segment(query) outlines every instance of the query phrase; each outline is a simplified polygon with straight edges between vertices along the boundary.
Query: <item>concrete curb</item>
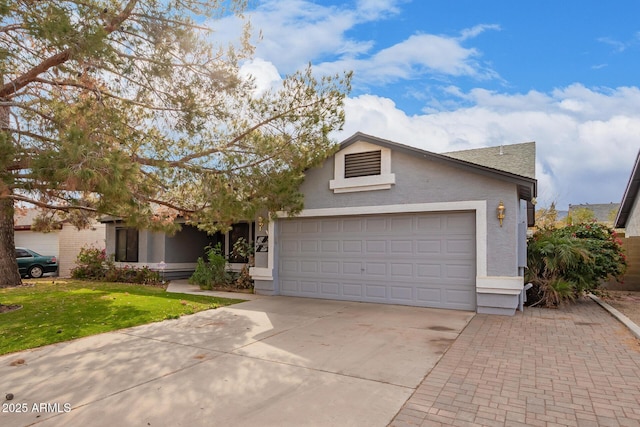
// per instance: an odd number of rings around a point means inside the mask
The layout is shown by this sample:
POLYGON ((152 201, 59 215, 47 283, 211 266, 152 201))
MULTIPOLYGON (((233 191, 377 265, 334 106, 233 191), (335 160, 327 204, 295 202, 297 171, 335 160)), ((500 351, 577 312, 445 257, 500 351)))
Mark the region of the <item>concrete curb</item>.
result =
POLYGON ((263 297, 263 296, 255 294, 235 292, 209 291, 200 289, 197 285, 192 285, 183 279, 170 282, 165 292, 176 293, 180 293, 194 295, 203 295, 223 298, 245 300, 245 301, 258 299, 263 297))
POLYGON ((636 324, 630 319, 622 313, 593 294, 589 293, 588 296, 606 310, 614 317, 626 326, 637 339, 640 339, 640 327, 636 324))

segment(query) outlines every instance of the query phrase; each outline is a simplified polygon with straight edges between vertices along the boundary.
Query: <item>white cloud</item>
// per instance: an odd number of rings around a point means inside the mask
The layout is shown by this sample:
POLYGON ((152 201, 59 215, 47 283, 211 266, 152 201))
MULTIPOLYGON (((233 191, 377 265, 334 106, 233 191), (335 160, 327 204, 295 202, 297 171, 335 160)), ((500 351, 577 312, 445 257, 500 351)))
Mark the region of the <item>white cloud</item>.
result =
POLYGON ((358 0, 356 10, 358 10, 360 16, 366 20, 377 20, 382 17, 394 15, 400 12, 400 10, 397 5, 400 2, 397 0, 358 0))
MULTIPOLYGON (((498 78, 497 73, 479 62, 480 53, 474 48, 464 47, 462 43, 488 30, 500 30, 498 25, 479 25, 462 31, 460 37, 420 33, 416 33, 391 45, 378 47, 374 40, 352 38, 347 34, 360 24, 374 22, 388 18, 400 12, 398 5, 400 0, 360 0, 354 5, 324 6, 303 0, 271 0, 260 4, 256 9, 247 14, 255 31, 260 31, 261 39, 256 41, 256 58, 268 58, 280 72, 290 73, 305 66, 310 62, 317 63, 314 68, 318 74, 334 74, 349 70, 354 71, 355 84, 361 87, 373 84, 385 84, 426 75, 447 76, 469 76, 477 79, 498 78)), ((211 24, 217 29, 218 42, 228 43, 239 37, 241 24, 238 18, 230 17, 211 24)))
POLYGON ((356 84, 363 85, 382 85, 391 83, 401 80, 410 80, 427 75, 436 76, 450 76, 455 77, 466 76, 481 80, 499 78, 496 72, 478 62, 479 53, 476 49, 463 47, 456 38, 425 34, 416 34, 396 44, 365 57, 360 58, 350 57, 320 64, 315 67, 316 71, 322 74, 334 74, 344 70, 353 70, 356 84))
POLYGON ((270 62, 260 59, 254 59, 243 64, 240 69, 241 76, 253 78, 256 87, 255 90, 257 94, 263 93, 270 89, 277 87, 282 80, 281 76, 280 76, 276 67, 270 62))
POLYGON ((316 72, 323 74, 334 74, 344 70, 353 70, 356 83, 370 85, 391 83, 400 80, 410 79, 428 73, 436 74, 463 75, 477 75, 478 73, 472 59, 476 54, 475 49, 466 49, 462 47, 453 40, 437 36, 422 34, 424 35, 415 35, 402 42, 382 50, 364 59, 350 58, 318 64, 315 68, 316 72))
POLYGON ((611 37, 601 37, 597 39, 597 41, 611 46, 616 53, 620 53, 624 52, 628 49, 637 46, 640 42, 640 32, 637 32, 632 35, 630 39, 623 41, 621 41, 611 37))
MULTIPOLYGON (((290 73, 323 56, 356 56, 368 52, 375 43, 370 40, 355 40, 345 34, 359 24, 384 19, 399 12, 397 5, 400 0, 359 0, 356 5, 326 6, 303 0, 269 0, 260 3, 257 7, 246 14, 255 32, 261 34, 260 40, 254 39, 256 46, 256 57, 269 58, 281 72, 290 73)), ((209 23, 216 31, 217 41, 225 43, 232 42, 238 38, 242 25, 240 19, 235 16, 209 23)))
POLYGON ((537 142, 537 177, 539 181, 539 199, 542 206, 556 200, 561 208, 569 204, 619 202, 639 147, 637 135, 640 135, 640 111, 633 105, 640 105, 640 88, 621 88, 605 91, 596 91, 577 84, 546 94, 533 91, 526 94, 505 95, 477 89, 467 93, 457 92, 473 105, 454 110, 409 116, 402 111, 389 99, 371 95, 365 95, 348 99, 346 103, 347 123, 337 139, 343 139, 358 131, 435 152, 439 152, 533 141, 537 142))
POLYGON ((488 30, 492 30, 497 31, 501 30, 501 26, 494 24, 480 24, 468 29, 464 29, 461 33, 461 35, 458 39, 462 41, 472 38, 476 37, 482 33, 488 30))
MULTIPOLYGON (((248 14, 255 29, 262 30, 262 38, 256 49, 256 59, 243 66, 243 72, 254 75, 259 91, 278 83, 281 74, 290 73, 312 62, 317 73, 335 74, 347 70, 354 70, 354 87, 375 89, 398 82, 422 85, 415 99, 424 99, 423 114, 407 115, 391 99, 373 95, 361 95, 346 99, 347 120, 343 131, 335 135, 337 139, 343 139, 358 131, 436 152, 442 152, 487 146, 533 141, 537 142, 537 175, 539 182, 539 200, 543 206, 556 200, 560 209, 570 204, 619 201, 621 197, 639 146, 640 124, 640 91, 639 87, 588 88, 578 83, 543 92, 534 90, 524 93, 502 93, 481 88, 463 89, 450 82, 461 84, 489 79, 503 83, 497 72, 483 62, 482 52, 472 45, 473 39, 488 31, 502 31, 501 25, 480 24, 451 35, 429 34, 427 28, 396 41, 381 37, 389 44, 382 46, 375 36, 355 38, 360 24, 374 23, 400 15, 401 0, 359 0, 328 6, 303 0, 265 0, 248 14), (448 87, 430 85, 434 80, 448 83, 448 87)), ((238 37, 241 26, 237 19, 228 18, 215 22, 217 41, 227 43, 238 37)), ((640 39, 622 43, 604 38, 599 41, 618 47, 627 48, 640 39)), ((398 90, 404 95, 410 90, 405 86, 398 90)))
POLYGON ((616 52, 623 52, 627 47, 626 43, 621 42, 613 39, 609 37, 602 37, 597 39, 599 42, 607 44, 613 47, 616 52))

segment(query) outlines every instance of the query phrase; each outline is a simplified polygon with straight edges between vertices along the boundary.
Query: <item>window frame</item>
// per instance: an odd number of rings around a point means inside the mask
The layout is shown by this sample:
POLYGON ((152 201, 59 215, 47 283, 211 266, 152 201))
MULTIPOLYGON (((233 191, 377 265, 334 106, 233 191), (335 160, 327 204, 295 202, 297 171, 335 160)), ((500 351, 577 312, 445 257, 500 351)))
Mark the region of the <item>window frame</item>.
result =
POLYGON ((130 227, 116 227, 115 246, 115 262, 124 262, 137 263, 139 259, 139 247, 140 239, 139 232, 137 229, 130 227), (123 236, 124 238, 124 246, 121 247, 123 236), (135 247, 133 241, 135 235, 135 247), (124 248, 124 254, 120 251, 124 248), (124 258, 121 256, 124 255, 124 258))

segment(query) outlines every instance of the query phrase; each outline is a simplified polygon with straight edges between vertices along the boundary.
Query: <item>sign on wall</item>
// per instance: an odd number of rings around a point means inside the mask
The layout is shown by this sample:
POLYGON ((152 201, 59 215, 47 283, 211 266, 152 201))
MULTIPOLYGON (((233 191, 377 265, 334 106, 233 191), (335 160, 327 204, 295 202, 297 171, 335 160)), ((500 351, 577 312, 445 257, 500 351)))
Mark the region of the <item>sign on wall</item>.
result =
POLYGON ((256 239, 256 253, 264 253, 268 252, 268 236, 257 236, 256 239))

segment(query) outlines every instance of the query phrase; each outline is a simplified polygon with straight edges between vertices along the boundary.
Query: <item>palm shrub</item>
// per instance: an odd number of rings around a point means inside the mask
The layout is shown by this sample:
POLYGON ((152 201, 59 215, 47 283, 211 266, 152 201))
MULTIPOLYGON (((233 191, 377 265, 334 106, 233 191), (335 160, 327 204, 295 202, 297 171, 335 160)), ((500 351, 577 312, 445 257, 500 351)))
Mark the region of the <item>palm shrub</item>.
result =
POLYGON ((557 229, 542 229, 529 238, 527 256, 528 268, 525 275, 525 280, 533 285, 527 298, 534 303, 530 304, 555 307, 566 301, 572 300, 586 292, 592 291, 599 287, 602 281, 611 277, 619 278, 626 270, 626 260, 621 244, 614 231, 603 225, 594 222, 573 225, 557 229))
POLYGON ((581 277, 572 274, 572 270, 577 269, 583 263, 588 263, 592 261, 591 255, 581 241, 575 238, 569 238, 560 236, 550 229, 535 234, 528 242, 527 262, 528 268, 525 280, 533 285, 530 293, 533 301, 532 305, 555 306, 566 300, 572 300, 576 295, 576 289, 583 288, 585 283, 581 283, 581 277))
POLYGON ((594 260, 592 264, 581 265, 582 268, 574 271, 574 275, 579 275, 584 278, 587 282, 598 285, 603 281, 613 278, 619 279, 625 273, 627 265, 626 260, 621 241, 617 236, 614 230, 602 224, 592 221, 568 226, 560 229, 556 232, 562 236, 576 238, 582 241, 591 254, 594 260))

